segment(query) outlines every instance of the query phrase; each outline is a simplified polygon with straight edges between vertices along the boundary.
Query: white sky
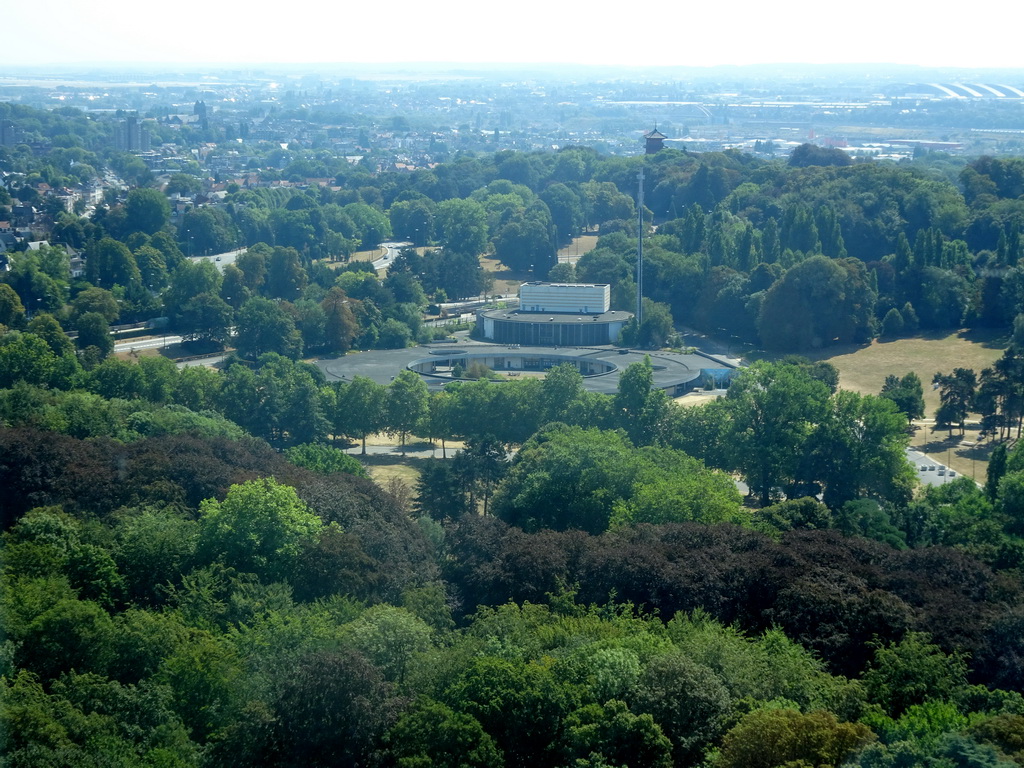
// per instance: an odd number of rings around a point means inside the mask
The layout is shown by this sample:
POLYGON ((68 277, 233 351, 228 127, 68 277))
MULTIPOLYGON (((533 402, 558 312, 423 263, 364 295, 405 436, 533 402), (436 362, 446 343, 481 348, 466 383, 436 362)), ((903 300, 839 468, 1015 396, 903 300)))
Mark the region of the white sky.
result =
POLYGON ((1024 5, 1017 0, 952 4, 951 0, 778 3, 750 0, 567 3, 556 0, 377 0, 355 0, 230 3, 220 0, 104 0, 92 4, 81 0, 52 0, 39 4, 10 0, 0 15, 0 25, 5 31, 0 49, 0 66, 84 62, 224 63, 241 62, 482 62, 700 66, 724 64, 793 63, 882 63, 959 67, 1024 67, 1024 48, 1019 41, 1024 5))

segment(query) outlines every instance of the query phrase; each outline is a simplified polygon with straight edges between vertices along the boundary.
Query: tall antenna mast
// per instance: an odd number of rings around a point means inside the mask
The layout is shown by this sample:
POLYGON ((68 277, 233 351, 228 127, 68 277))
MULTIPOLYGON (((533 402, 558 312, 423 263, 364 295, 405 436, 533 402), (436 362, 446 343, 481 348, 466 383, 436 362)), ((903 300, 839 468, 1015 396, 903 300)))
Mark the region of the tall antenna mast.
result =
POLYGON ((636 275, 636 316, 638 333, 643 320, 642 314, 643 254, 643 236, 644 218, 643 214, 644 204, 644 171, 641 166, 638 176, 638 241, 636 275))

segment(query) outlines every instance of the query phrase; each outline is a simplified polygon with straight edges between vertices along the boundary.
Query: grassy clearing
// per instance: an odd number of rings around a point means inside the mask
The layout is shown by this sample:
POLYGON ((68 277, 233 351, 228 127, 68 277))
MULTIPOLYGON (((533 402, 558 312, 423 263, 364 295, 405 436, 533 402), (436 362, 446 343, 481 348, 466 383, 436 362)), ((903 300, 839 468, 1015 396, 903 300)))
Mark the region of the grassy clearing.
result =
MULTIPOLYGON (((924 389, 925 417, 912 427, 911 445, 935 460, 951 467, 961 475, 984 481, 989 456, 995 444, 989 439, 978 441, 977 414, 967 424, 964 436, 934 429, 934 414, 939 405, 939 393, 930 386, 935 372, 950 373, 957 367, 972 369, 977 373, 993 364, 1002 354, 1008 344, 1008 338, 1003 334, 987 330, 963 330, 954 333, 923 335, 919 337, 882 342, 877 340, 868 345, 851 345, 835 346, 806 356, 815 361, 826 361, 835 366, 840 373, 840 387, 863 394, 878 395, 887 375, 903 376, 912 371, 921 379, 924 389)), ((742 353, 747 360, 778 360, 782 355, 747 350, 742 353)), ((707 401, 702 395, 692 394, 676 400, 683 405, 694 405, 707 401)))
POLYGON ((570 263, 575 264, 579 257, 592 250, 596 247, 598 235, 584 235, 574 239, 570 244, 558 251, 558 258, 559 262, 566 261, 570 263))
POLYGON ((887 375, 903 376, 912 371, 920 377, 925 389, 926 416, 931 418, 939 404, 938 392, 931 389, 930 383, 936 372, 949 373, 956 367, 971 368, 977 373, 990 366, 1002 355, 1007 343, 1007 337, 990 332, 970 332, 963 331, 941 336, 936 335, 885 342, 874 341, 871 345, 834 347, 809 357, 831 363, 840 371, 840 387, 864 394, 878 394, 887 375))
POLYGON ((698 389, 690 392, 682 396, 674 398, 674 402, 678 404, 686 407, 705 404, 724 395, 724 390, 708 391, 698 389))
POLYGON ((492 293, 511 294, 517 294, 520 284, 530 279, 528 272, 518 272, 510 269, 492 256, 480 256, 480 262, 484 271, 492 276, 493 282, 492 293))
POLYGON ((417 458, 375 454, 364 456, 355 456, 363 463, 372 479, 384 488, 391 478, 396 478, 407 484, 413 491, 420 476, 419 464, 427 459, 417 458))
POLYGON ((955 429, 951 437, 947 431, 935 431, 933 417, 939 403, 938 391, 931 388, 931 380, 936 372, 949 373, 956 367, 973 369, 977 373, 993 364, 1002 354, 1008 341, 1005 336, 989 331, 962 331, 942 336, 933 335, 887 342, 874 341, 871 345, 832 348, 810 357, 832 363, 840 372, 840 387, 864 394, 878 394, 887 375, 903 376, 912 371, 918 375, 924 386, 926 418, 914 426, 911 444, 934 459, 950 466, 962 475, 983 481, 989 456, 995 444, 990 440, 978 442, 978 424, 969 424, 962 438, 955 429))
MULTIPOLYGON (((432 447, 429 442, 412 438, 407 442, 406 448, 409 455, 402 457, 398 439, 383 433, 368 435, 366 443, 369 449, 385 447, 392 449, 385 453, 371 452, 364 456, 355 451, 352 455, 365 466, 370 477, 381 487, 395 495, 403 506, 410 510, 417 497, 416 488, 420 475, 420 469, 426 461, 442 457, 442 448, 439 442, 432 447)), ((464 444, 460 441, 446 441, 445 446, 447 455, 450 459, 464 444)), ((354 442, 350 446, 356 449, 360 443, 354 442)))
MULTIPOLYGON (((492 292, 496 293, 513 294, 517 293, 521 283, 537 278, 528 272, 521 272, 512 270, 490 255, 480 257, 480 262, 484 270, 490 274, 494 280, 492 292)), ((566 246, 558 251, 558 262, 564 262, 575 263, 579 257, 596 247, 597 235, 585 235, 575 239, 566 246)))
MULTIPOLYGON (((351 255, 349 261, 373 261, 382 258, 387 251, 383 248, 369 249, 371 250, 357 251, 351 255)), ((336 263, 343 266, 345 262, 341 261, 336 263)))

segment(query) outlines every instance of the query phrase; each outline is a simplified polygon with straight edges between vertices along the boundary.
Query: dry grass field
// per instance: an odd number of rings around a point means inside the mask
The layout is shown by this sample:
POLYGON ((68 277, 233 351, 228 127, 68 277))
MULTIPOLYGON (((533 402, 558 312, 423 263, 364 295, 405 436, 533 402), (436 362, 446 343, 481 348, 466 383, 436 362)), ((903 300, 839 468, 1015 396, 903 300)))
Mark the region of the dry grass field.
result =
MULTIPOLYGON (((521 283, 534 278, 527 272, 520 272, 511 270, 492 256, 482 256, 480 260, 484 270, 490 273, 494 281, 492 293, 516 294, 521 283)), ((595 247, 598 239, 596 235, 585 235, 574 239, 570 244, 558 251, 558 261, 575 264, 578 258, 595 247)))
POLYGON ((983 368, 991 366, 1002 354, 1007 342, 1005 336, 980 332, 960 332, 942 336, 928 336, 884 342, 875 341, 869 345, 836 347, 808 356, 814 360, 824 360, 835 366, 840 372, 840 387, 864 394, 878 394, 887 375, 903 376, 912 371, 920 377, 925 389, 926 417, 930 418, 939 404, 938 392, 931 389, 930 383, 935 372, 949 373, 956 367, 971 368, 978 374, 983 368))
POLYGON ((558 251, 558 258, 559 262, 566 262, 575 264, 578 258, 596 247, 598 235, 584 235, 573 240, 570 244, 558 251))
POLYGON ((690 392, 685 395, 674 398, 674 402, 683 406, 692 406, 705 404, 722 396, 725 391, 716 391, 710 392, 698 389, 690 392))
MULTIPOLYGON (((420 475, 420 465, 434 457, 442 458, 442 449, 439 442, 432 446, 426 441, 411 436, 407 442, 407 456, 402 457, 398 439, 383 433, 367 436, 368 455, 360 455, 358 450, 353 450, 351 454, 365 466, 369 475, 375 482, 398 498, 401 503, 410 505, 416 500, 416 485, 420 475)), ((460 441, 445 441, 446 453, 450 459, 464 444, 460 441)), ((358 448, 358 443, 352 443, 353 448, 358 448)))
POLYGON ((507 268, 499 261, 491 256, 480 256, 480 262, 483 270, 493 278, 491 293, 500 294, 517 294, 520 284, 530 279, 529 273, 523 272, 516 272, 507 268))
POLYGON ((408 485, 410 489, 414 489, 420 474, 417 465, 425 459, 409 457, 403 458, 399 454, 394 455, 371 455, 355 457, 363 463, 372 479, 384 488, 392 478, 400 480, 408 485))
POLYGON ((871 345, 838 347, 808 357, 832 363, 840 372, 840 387, 864 394, 878 394, 888 374, 903 376, 912 371, 918 374, 924 387, 926 418, 915 425, 911 444, 937 460, 952 467, 962 475, 983 481, 989 454, 994 446, 991 440, 978 442, 978 426, 969 423, 964 436, 933 430, 933 416, 939 404, 938 392, 931 387, 932 378, 936 372, 949 373, 956 367, 973 369, 977 373, 994 363, 1002 354, 1007 342, 1006 336, 984 331, 962 331, 943 336, 936 335, 885 342, 874 341, 871 345))
MULTIPOLYGON (((386 251, 383 247, 369 250, 359 251, 352 254, 349 260, 352 261, 373 261, 383 257, 386 251)), ((344 265, 345 261, 340 261, 338 262, 333 262, 340 266, 344 265)))
MULTIPOLYGON (((931 380, 936 372, 949 373, 956 367, 973 369, 977 373, 993 364, 1001 355, 1007 344, 1006 336, 984 331, 963 331, 945 335, 935 335, 885 342, 875 341, 868 345, 853 345, 833 347, 818 353, 806 355, 812 360, 830 362, 840 373, 840 387, 863 394, 878 395, 888 375, 904 376, 913 370, 923 383, 926 416, 912 427, 911 445, 943 464, 950 466, 962 475, 984 481, 988 458, 995 444, 990 440, 979 441, 977 421, 968 423, 964 435, 934 430, 934 414, 939 404, 938 391, 931 388, 931 380)), ((720 395, 697 391, 676 399, 677 403, 686 406, 700 405, 720 395)), ((774 355, 756 354, 752 358, 775 359, 774 355)))

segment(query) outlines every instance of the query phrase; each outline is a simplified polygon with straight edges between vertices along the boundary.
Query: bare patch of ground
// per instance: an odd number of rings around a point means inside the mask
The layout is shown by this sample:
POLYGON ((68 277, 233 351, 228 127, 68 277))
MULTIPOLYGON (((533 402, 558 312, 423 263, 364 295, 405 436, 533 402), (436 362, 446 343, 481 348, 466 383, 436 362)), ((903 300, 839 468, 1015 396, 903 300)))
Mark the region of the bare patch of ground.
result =
POLYGON ((685 406, 701 405, 717 399, 723 396, 725 392, 724 390, 705 391, 706 390, 695 390, 674 399, 675 403, 685 406))

